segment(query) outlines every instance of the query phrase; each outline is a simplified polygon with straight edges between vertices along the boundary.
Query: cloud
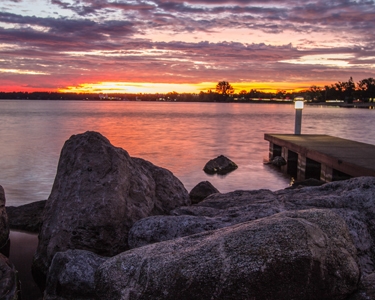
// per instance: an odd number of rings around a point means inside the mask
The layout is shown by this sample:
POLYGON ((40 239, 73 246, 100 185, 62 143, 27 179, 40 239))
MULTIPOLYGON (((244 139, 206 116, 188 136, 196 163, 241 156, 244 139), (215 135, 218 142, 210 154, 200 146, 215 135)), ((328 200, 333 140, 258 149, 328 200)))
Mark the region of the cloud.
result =
POLYGON ((46 85, 61 84, 73 85, 91 81, 118 81, 177 82, 182 83, 212 81, 226 79, 230 81, 296 81, 317 80, 322 81, 345 80, 350 76, 373 77, 375 36, 375 8, 373 1, 357 0, 330 1, 312 0, 304 2, 293 0, 281 1, 239 0, 235 1, 215 0, 176 0, 172 1, 156 0, 140 1, 100 0, 46 0, 46 11, 50 13, 42 16, 36 15, 27 10, 32 0, 15 1, 6 0, 6 4, 11 2, 13 6, 22 5, 22 10, 0 10, 0 74, 15 82, 29 82, 34 87, 41 83, 34 83, 38 79, 45 81, 46 85), (335 56, 341 57, 342 65, 334 64, 335 56), (70 17, 64 16, 63 11, 73 12, 70 17), (332 57, 328 63, 323 57, 332 57), (51 74, 48 78, 41 74, 51 74), (306 61, 314 57, 319 59, 306 61))

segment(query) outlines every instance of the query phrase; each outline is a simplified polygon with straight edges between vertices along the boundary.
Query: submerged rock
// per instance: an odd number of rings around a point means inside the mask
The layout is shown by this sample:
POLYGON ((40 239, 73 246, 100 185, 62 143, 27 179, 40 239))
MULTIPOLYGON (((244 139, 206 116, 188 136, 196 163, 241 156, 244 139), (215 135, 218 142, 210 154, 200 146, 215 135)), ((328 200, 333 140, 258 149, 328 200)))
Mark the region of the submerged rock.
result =
POLYGON ((219 193, 219 191, 208 181, 203 181, 199 183, 190 191, 189 196, 191 200, 192 204, 196 204, 200 202, 208 196, 215 193, 219 193))
POLYGON ((216 174, 224 175, 237 169, 238 167, 235 163, 226 157, 222 155, 218 156, 218 157, 207 162, 203 169, 205 173, 212 174, 218 173, 216 174))
POLYGON ((271 164, 278 167, 280 167, 286 165, 287 163, 283 157, 279 156, 276 156, 272 159, 271 164))
POLYGON ((283 300, 296 299, 344 299, 357 288, 359 277, 359 270, 356 260, 356 249, 352 243, 346 223, 336 214, 327 210, 312 210, 279 213, 273 216, 220 229, 138 248, 123 253, 109 259, 98 267, 96 278, 96 289, 100 299, 179 299, 183 300, 198 299, 234 300, 257 299, 283 300))
POLYGON ((158 214, 168 214, 171 209, 184 205, 191 205, 188 193, 181 182, 168 170, 155 166, 151 163, 138 158, 131 158, 125 150, 115 147, 103 136, 95 131, 72 136, 64 145, 61 153, 56 176, 51 193, 47 201, 43 215, 43 224, 40 231, 38 247, 33 262, 33 271, 34 277, 42 287, 53 257, 56 253, 72 249, 88 250, 103 256, 113 256, 128 249, 128 232, 134 222, 145 217, 158 214))

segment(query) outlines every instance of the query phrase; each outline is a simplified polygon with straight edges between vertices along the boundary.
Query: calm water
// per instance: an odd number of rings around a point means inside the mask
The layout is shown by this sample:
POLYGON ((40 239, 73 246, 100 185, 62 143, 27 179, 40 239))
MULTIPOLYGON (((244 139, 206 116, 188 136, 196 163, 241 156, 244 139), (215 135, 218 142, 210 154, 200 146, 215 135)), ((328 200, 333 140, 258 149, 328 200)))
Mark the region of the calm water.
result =
MULTIPOLYGON (((51 190, 61 149, 64 143, 71 135, 91 130, 98 131, 107 137, 113 145, 121 147, 129 152, 130 156, 141 157, 170 170, 183 182, 189 192, 199 181, 208 180, 222 192, 226 192, 238 189, 255 189, 266 188, 275 190, 288 186, 289 180, 271 167, 263 164, 264 160, 268 158, 268 142, 264 141, 264 133, 294 133, 294 110, 293 105, 262 104, 183 103, 125 102, 42 101, 0 101, 0 184, 4 187, 8 205, 19 205, 38 200, 47 199, 51 190), (225 177, 206 175, 202 170, 206 162, 221 154, 225 155, 238 164, 239 168, 225 177)), ((303 112, 302 133, 312 133, 327 134, 369 143, 375 143, 375 133, 372 129, 375 111, 364 109, 306 107, 303 112)))
MULTIPOLYGON (((238 189, 256 189, 265 188, 273 190, 285 188, 290 181, 270 166, 262 164, 268 157, 268 142, 264 141, 264 133, 294 133, 294 109, 292 105, 256 104, 180 103, 125 102, 39 101, 0 101, 0 184, 4 187, 8 205, 19 205, 48 198, 52 186, 61 149, 65 141, 72 135, 90 130, 99 131, 109 139, 113 145, 121 147, 128 151, 131 156, 141 157, 170 170, 181 180, 189 192, 199 181, 208 180, 222 192, 226 192, 238 189), (238 169, 226 176, 208 176, 202 170, 206 162, 221 154, 225 155, 240 165, 238 169)), ((302 133, 327 134, 368 143, 375 144, 375 132, 372 128, 375 111, 364 109, 355 109, 316 107, 307 107, 303 110, 302 133)), ((40 296, 32 280, 30 269, 32 257, 37 244, 37 236, 13 231, 11 235, 10 259, 19 271, 22 283, 22 295, 24 300, 36 299, 40 296)))

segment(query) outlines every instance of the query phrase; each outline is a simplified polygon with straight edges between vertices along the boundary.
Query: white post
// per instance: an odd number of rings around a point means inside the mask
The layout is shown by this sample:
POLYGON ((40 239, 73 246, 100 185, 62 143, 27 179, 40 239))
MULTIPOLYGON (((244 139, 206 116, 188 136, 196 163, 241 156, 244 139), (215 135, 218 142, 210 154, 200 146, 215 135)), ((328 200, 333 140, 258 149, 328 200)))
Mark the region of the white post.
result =
POLYGON ((301 101, 299 98, 296 98, 295 105, 296 114, 295 115, 295 133, 296 135, 300 135, 301 133, 302 115, 302 111, 304 106, 303 98, 301 101))

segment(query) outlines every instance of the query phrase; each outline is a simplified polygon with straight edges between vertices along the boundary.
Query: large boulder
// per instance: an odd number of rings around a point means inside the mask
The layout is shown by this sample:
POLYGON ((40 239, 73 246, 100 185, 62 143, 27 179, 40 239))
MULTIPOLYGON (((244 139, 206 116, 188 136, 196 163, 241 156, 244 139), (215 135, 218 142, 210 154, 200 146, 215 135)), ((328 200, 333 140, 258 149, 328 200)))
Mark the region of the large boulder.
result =
MULTIPOLYGON (((279 212, 314 208, 331 210, 342 217, 347 224, 350 234, 358 253, 358 260, 361 272, 360 288, 353 300, 375 299, 375 290, 372 286, 375 280, 375 177, 360 177, 344 181, 331 182, 320 186, 302 187, 295 189, 286 189, 274 192, 266 190, 250 191, 236 191, 224 194, 214 194, 208 197, 197 205, 178 208, 170 212, 181 220, 177 231, 164 225, 161 231, 159 226, 153 226, 152 221, 147 219, 137 222, 134 232, 131 236, 133 245, 144 245, 149 241, 155 243, 155 239, 151 240, 148 236, 152 235, 162 241, 170 237, 177 238, 179 234, 183 236, 191 228, 198 228, 203 231, 212 229, 204 226, 207 219, 214 228, 221 228, 243 222, 247 220, 254 220, 263 218, 279 212), (142 230, 142 223, 147 227, 148 232, 142 230), (183 221, 189 215, 189 224, 183 221)), ((161 217, 153 224, 163 224, 167 222, 172 223, 176 221, 168 217, 161 217)))
POLYGON ((181 182, 168 170, 155 166, 151 163, 138 158, 131 158, 125 150, 115 147, 103 136, 96 132, 87 132, 83 134, 74 135, 64 144, 59 161, 56 176, 51 193, 47 201, 43 215, 43 224, 40 231, 38 247, 33 262, 33 271, 34 277, 42 287, 53 257, 55 253, 73 249, 87 250, 102 256, 113 256, 128 249, 128 231, 135 221, 155 214, 168 214, 171 209, 184 205, 191 205, 188 193, 181 182))
POLYGON ((238 167, 235 163, 228 158, 223 155, 218 156, 218 157, 207 162, 203 170, 208 174, 213 174, 218 173, 216 174, 224 175, 237 169, 238 167))
POLYGON ((255 221, 248 222, 160 243, 153 244, 127 251, 109 259, 99 266, 96 275, 96 291, 100 299, 151 299, 168 300, 177 299, 186 300, 194 299, 239 300, 252 299, 285 300, 294 299, 327 300, 344 299, 357 289, 360 274, 356 259, 356 249, 352 242, 347 226, 342 218, 336 214, 327 210, 310 210, 281 213, 255 221))
POLYGON ((190 191, 189 195, 191 200, 191 204, 196 204, 200 202, 206 198, 208 196, 215 193, 219 193, 219 191, 208 181, 203 181, 199 183, 190 191))
POLYGON ((42 223, 42 214, 47 200, 42 200, 19 206, 7 206, 6 209, 8 217, 9 225, 10 228, 24 231, 38 233, 41 227, 42 223))

